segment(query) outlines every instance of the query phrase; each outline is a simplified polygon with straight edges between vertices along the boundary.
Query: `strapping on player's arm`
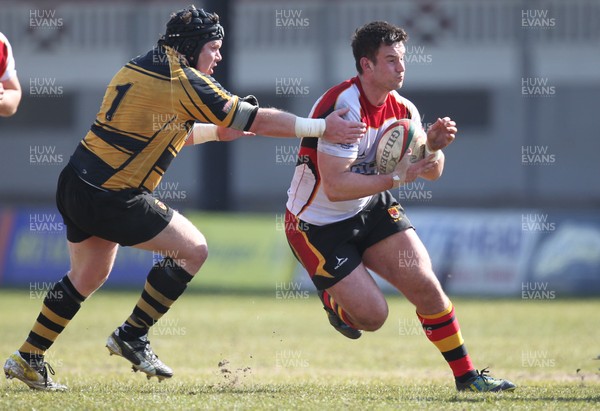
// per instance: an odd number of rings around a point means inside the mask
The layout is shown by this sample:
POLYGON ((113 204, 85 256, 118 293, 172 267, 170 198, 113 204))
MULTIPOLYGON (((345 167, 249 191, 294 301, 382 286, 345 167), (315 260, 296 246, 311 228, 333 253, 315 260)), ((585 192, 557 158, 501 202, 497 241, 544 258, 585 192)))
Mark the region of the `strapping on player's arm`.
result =
MULTIPOLYGON (((275 109, 261 109, 257 113, 257 117, 262 115, 269 120, 262 122, 264 128, 265 123, 273 125, 271 130, 267 129, 265 135, 276 137, 312 137, 323 138, 333 143, 351 144, 356 142, 363 137, 366 130, 365 123, 345 120, 343 116, 349 111, 345 108, 334 111, 325 118, 303 118, 275 109), (279 123, 279 127, 274 127, 274 123, 279 123), (290 126, 282 126, 287 123, 290 126)), ((235 130, 206 123, 195 123, 190 136, 186 145, 195 144, 200 144, 210 141, 231 141, 243 136, 253 136, 254 132, 235 130)), ((249 96, 239 100, 258 107, 258 102, 254 96, 249 96), (254 101, 247 100, 252 97, 254 101)))
MULTIPOLYGON (((192 141, 194 145, 212 141, 231 141, 243 136, 254 136, 255 133, 244 131, 236 130, 224 127, 220 127, 210 123, 195 123, 192 132, 192 141), (230 134, 225 130, 231 130, 230 134)), ((326 124, 325 119, 314 119, 297 117, 295 124, 295 132, 297 137, 322 137, 326 128, 326 124)))

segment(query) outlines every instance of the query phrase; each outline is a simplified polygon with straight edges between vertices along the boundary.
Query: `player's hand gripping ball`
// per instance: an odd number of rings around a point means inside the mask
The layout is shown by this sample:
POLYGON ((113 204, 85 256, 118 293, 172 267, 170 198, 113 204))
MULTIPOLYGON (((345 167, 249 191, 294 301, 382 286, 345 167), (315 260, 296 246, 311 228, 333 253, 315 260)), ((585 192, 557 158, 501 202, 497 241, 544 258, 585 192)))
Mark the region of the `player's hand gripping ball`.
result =
POLYGON ((377 146, 376 157, 376 168, 380 174, 388 174, 393 172, 398 164, 405 156, 410 148, 410 162, 413 163, 424 157, 423 151, 426 135, 419 122, 408 119, 402 119, 394 122, 384 131, 377 146))

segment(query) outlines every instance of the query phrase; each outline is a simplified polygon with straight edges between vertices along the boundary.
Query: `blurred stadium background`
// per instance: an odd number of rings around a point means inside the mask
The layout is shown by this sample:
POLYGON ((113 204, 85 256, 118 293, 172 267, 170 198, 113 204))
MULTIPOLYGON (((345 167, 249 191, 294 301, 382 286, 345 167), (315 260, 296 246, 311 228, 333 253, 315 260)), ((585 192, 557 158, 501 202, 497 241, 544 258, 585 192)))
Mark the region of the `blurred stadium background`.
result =
MULTIPOLYGON (((600 99, 600 2, 593 0, 491 0, 295 1, 269 0, 189 1, 0 1, 0 29, 12 44, 24 97, 16 116, 0 120, 0 285, 42 288, 68 270, 64 230, 53 200, 57 176, 94 119, 108 82, 117 70, 131 58, 152 48, 163 31, 170 13, 191 3, 219 13, 225 28, 224 59, 214 75, 228 90, 239 95, 256 94, 262 106, 274 106, 305 116, 324 90, 355 74, 349 38, 357 27, 372 20, 387 20, 407 28, 407 78, 401 93, 418 105, 424 126, 447 114, 457 121, 460 131, 455 143, 448 147, 445 174, 437 183, 418 181, 395 192, 430 251, 437 274, 451 294, 509 296, 524 299, 552 299, 569 295, 600 295, 600 168, 597 158, 600 147, 596 113, 600 99)), ((231 143, 211 143, 182 150, 155 195, 191 218, 208 238, 211 255, 195 288, 278 292, 310 287, 287 246, 282 226, 286 192, 294 168, 297 141, 259 137, 231 143)), ((141 285, 156 256, 122 248, 108 287, 141 285)))

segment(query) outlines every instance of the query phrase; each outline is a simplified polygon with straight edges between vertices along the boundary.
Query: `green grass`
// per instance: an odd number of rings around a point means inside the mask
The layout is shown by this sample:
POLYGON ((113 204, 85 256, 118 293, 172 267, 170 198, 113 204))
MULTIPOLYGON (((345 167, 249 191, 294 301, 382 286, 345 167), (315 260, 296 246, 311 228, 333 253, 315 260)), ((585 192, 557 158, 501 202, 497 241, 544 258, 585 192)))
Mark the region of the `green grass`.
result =
MULTIPOLYGON (((390 297, 390 315, 385 326, 376 333, 369 333, 356 341, 347 340, 330 327, 316 297, 280 300, 273 294, 235 296, 186 293, 149 335, 155 352, 176 371, 172 380, 161 383, 131 372, 125 359, 109 356, 104 344, 106 338, 128 315, 139 293, 100 291, 90 299, 46 356, 56 372, 55 379, 71 387, 67 393, 34 392, 18 381, 1 381, 0 386, 0 409, 90 410, 95 409, 135 410, 170 409, 272 409, 369 410, 373 409, 492 410, 543 410, 598 409, 600 398, 600 361, 593 360, 600 352, 600 330, 596 317, 600 309, 600 302, 592 300, 515 301, 497 300, 454 300, 467 346, 478 368, 490 366, 493 375, 509 378, 520 386, 514 393, 489 394, 457 393, 449 370, 442 357, 417 327, 413 306, 398 297, 390 297)), ((0 357, 5 358, 19 346, 37 315, 41 301, 30 297, 28 291, 2 291, 0 295, 0 357)))
POLYGON ((296 261, 287 243, 283 229, 283 214, 244 214, 209 212, 189 212, 185 214, 207 239, 209 247, 209 258, 202 267, 202 281, 190 283, 192 289, 232 290, 244 293, 274 288, 276 283, 291 280, 296 261))

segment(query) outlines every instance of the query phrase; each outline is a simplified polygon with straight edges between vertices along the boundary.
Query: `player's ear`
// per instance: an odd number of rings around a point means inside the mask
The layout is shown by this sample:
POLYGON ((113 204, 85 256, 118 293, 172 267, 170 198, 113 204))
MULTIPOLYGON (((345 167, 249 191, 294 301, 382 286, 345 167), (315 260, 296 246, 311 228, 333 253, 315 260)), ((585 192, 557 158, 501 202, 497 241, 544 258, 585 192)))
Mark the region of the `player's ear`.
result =
POLYGON ((372 62, 366 57, 362 57, 360 60, 360 65, 363 71, 363 72, 368 71, 372 71, 373 69, 373 62, 372 62))

